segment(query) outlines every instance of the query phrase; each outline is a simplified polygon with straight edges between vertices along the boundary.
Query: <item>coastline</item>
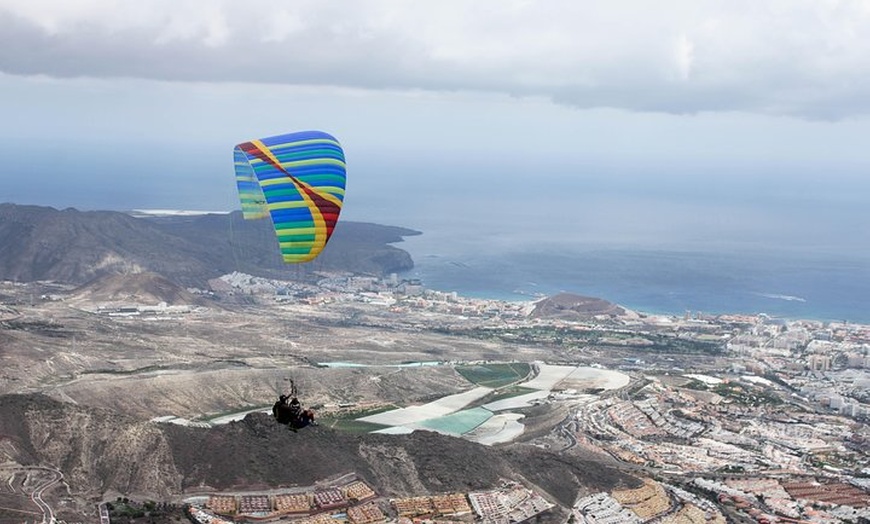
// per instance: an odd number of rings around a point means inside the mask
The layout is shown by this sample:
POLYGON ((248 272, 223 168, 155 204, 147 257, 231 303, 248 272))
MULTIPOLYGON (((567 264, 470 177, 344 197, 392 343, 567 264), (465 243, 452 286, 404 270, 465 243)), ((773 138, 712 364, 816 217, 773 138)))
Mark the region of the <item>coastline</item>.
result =
POLYGON ((562 292, 601 298, 635 311, 656 315, 681 316, 688 314, 763 314, 779 319, 870 324, 870 311, 862 298, 870 295, 870 264, 856 257, 810 254, 799 259, 792 253, 654 251, 639 249, 602 249, 591 251, 548 253, 517 252, 493 254, 441 255, 427 250, 425 245, 402 245, 415 260, 415 268, 399 276, 417 279, 427 288, 474 298, 526 303, 562 292))

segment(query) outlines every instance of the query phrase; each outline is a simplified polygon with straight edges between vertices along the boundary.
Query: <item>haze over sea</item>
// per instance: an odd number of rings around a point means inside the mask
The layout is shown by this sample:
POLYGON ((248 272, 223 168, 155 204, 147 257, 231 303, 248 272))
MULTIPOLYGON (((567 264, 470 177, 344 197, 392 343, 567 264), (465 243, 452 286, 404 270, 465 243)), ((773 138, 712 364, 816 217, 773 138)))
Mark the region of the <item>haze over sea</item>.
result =
POLYGON ((412 252, 417 267, 407 275, 421 279, 428 288, 457 292, 463 296, 509 300, 528 300, 536 296, 553 294, 564 291, 603 298, 642 312, 681 315, 687 311, 706 313, 764 313, 777 317, 870 323, 867 299, 870 294, 870 264, 865 260, 809 255, 799 258, 783 253, 750 253, 683 252, 630 249, 606 249, 572 252, 513 252, 490 256, 483 254, 460 256, 442 256, 435 254, 418 254, 411 241, 405 248, 412 252))
MULTIPOLYGON (((870 187, 862 166, 827 165, 791 158, 774 165, 761 160, 734 155, 713 163, 688 152, 661 160, 620 155, 589 165, 524 161, 520 152, 513 157, 461 157, 468 165, 444 166, 446 161, 433 156, 414 164, 402 164, 398 158, 382 164, 376 175, 391 179, 391 186, 371 189, 362 185, 347 197, 347 218, 404 226, 423 232, 397 245, 410 252, 417 267, 404 277, 419 277, 427 287, 479 297, 517 300, 564 291, 599 297, 639 311, 682 315, 686 312, 767 314, 778 317, 870 323, 870 206, 867 201, 870 187)), ((729 143, 713 145, 728 149, 729 143)))
MULTIPOLYGON (((707 229, 711 217, 700 208, 682 211, 663 221, 659 212, 641 226, 625 228, 626 219, 639 222, 634 202, 609 207, 607 212, 623 217, 611 228, 603 214, 557 226, 539 221, 500 222, 480 216, 467 227, 455 218, 464 214, 435 216, 415 227, 424 232, 397 245, 411 253, 416 265, 404 278, 420 278, 427 288, 457 292, 463 296, 509 300, 527 300, 564 291, 602 298, 641 312, 682 315, 688 312, 764 314, 782 318, 870 323, 870 254, 861 240, 867 231, 855 225, 866 224, 866 210, 854 208, 843 211, 841 218, 832 213, 818 217, 815 231, 800 208, 788 213, 778 209, 776 225, 729 222, 707 229), (704 231, 715 230, 715 235, 702 235, 704 231), (824 231, 840 231, 838 236, 824 231), (589 229, 588 224, 602 224, 589 229)), ((752 204, 741 211, 716 210, 722 216, 756 216, 768 207, 752 204)), ((667 202, 652 204, 648 209, 667 210, 667 202)))

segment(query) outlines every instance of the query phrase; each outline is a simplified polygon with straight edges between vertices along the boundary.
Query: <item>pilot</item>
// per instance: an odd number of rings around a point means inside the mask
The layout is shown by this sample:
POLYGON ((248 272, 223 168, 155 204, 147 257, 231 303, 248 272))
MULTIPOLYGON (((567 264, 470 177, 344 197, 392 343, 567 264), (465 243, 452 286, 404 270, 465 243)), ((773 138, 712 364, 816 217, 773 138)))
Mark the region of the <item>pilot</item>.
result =
POLYGON ((281 423, 287 423, 286 417, 287 409, 287 396, 282 394, 273 406, 272 411, 274 417, 281 423))

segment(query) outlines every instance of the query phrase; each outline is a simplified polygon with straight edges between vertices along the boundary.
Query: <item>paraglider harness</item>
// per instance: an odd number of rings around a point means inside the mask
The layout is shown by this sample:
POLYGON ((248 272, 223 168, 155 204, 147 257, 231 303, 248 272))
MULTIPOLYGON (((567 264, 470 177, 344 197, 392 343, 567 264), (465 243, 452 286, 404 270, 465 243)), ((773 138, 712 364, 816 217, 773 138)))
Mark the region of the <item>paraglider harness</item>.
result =
POLYGON ((297 397, 297 392, 295 386, 291 380, 291 396, 281 394, 278 400, 273 407, 273 415, 279 424, 287 424, 291 430, 296 431, 301 428, 310 425, 316 425, 313 410, 303 410, 301 405, 297 397))

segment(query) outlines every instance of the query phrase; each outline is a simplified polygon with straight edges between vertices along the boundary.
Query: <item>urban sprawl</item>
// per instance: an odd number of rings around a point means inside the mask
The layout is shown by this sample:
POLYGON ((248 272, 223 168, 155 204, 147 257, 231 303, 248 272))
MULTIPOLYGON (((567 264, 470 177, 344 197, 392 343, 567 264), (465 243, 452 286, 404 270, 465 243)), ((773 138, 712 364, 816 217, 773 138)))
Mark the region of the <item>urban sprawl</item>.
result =
MULTIPOLYGON (((536 362, 531 369, 549 365, 591 366, 619 371, 631 378, 627 385, 612 390, 553 386, 548 395, 534 402, 564 402, 570 412, 553 433, 532 442, 559 451, 576 447, 613 458, 646 480, 641 488, 584 494, 575 502, 570 520, 575 523, 664 522, 870 522, 870 326, 852 323, 772 318, 764 314, 706 314, 694 312, 677 316, 646 314, 620 308, 573 318, 543 318, 532 315, 535 303, 476 299, 424 288, 419 281, 326 273, 317 284, 290 283, 234 273, 213 282, 211 293, 251 295, 262 301, 318 307, 356 306, 368 313, 360 322, 409 329, 429 329, 515 344, 548 345, 558 349, 558 362, 536 362)), ((404 499, 382 499, 361 480, 342 486, 282 495, 212 495, 191 506, 196 521, 211 524, 228 518, 273 519, 293 518, 332 523, 336 517, 355 524, 391 521, 455 520, 505 524, 520 522, 551 508, 551 504, 525 487, 508 482, 489 493, 445 494, 404 499)), ((143 313, 129 307, 123 314, 135 315, 143 313)))

